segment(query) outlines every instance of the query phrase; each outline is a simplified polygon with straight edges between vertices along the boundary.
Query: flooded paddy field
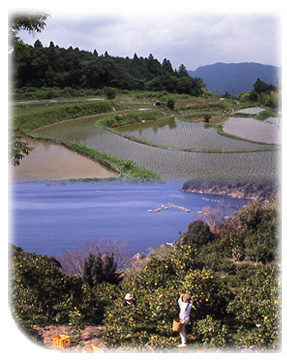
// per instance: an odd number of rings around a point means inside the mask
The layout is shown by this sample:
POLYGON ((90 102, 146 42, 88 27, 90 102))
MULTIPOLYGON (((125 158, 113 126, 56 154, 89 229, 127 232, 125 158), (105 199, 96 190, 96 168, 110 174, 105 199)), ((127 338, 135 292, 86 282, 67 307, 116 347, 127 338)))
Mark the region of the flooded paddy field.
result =
POLYGON ((256 141, 271 144, 279 144, 280 142, 279 132, 279 128, 276 124, 266 121, 262 121, 251 118, 231 117, 224 123, 223 128, 224 132, 247 139, 252 141, 256 141))
POLYGON ((253 107, 249 108, 243 109, 236 111, 239 113, 253 115, 257 115, 261 112, 265 110, 264 108, 258 107, 253 107))
POLYGON ((11 176, 14 181, 41 180, 61 180, 68 179, 91 178, 97 178, 101 179, 118 177, 118 173, 108 168, 96 161, 79 154, 62 146, 43 141, 34 140, 25 138, 24 140, 34 149, 29 154, 22 159, 19 166, 11 168, 11 176))
POLYGON ((154 144, 175 147, 181 149, 211 149, 231 150, 254 149, 262 147, 261 145, 220 135, 215 128, 207 124, 183 121, 171 116, 170 118, 160 119, 155 121, 142 123, 123 127, 118 129, 119 132, 154 144))
POLYGON ((90 148, 99 150, 122 159, 129 159, 133 161, 141 168, 152 171, 164 179, 188 179, 192 178, 219 179, 238 179, 242 178, 247 179, 273 178, 277 175, 278 165, 278 151, 274 150, 270 151, 221 153, 193 152, 159 148, 143 144, 130 140, 103 128, 96 127, 94 118, 67 121, 38 129, 37 132, 46 137, 62 138, 68 140, 78 142, 90 148))

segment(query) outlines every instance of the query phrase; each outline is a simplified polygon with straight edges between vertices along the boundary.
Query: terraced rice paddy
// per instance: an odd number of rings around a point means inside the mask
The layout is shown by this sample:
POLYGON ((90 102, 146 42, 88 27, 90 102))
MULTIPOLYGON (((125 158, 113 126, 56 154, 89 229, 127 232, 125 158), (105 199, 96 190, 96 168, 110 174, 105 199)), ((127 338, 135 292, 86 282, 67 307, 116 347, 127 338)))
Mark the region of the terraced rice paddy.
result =
POLYGON ((173 117, 161 119, 151 122, 147 122, 123 127, 118 129, 118 131, 132 137, 154 144, 175 147, 179 149, 197 149, 220 150, 253 150, 262 147, 262 144, 257 144, 220 135, 215 128, 207 124, 182 121, 173 117))
POLYGON ((17 181, 46 180, 57 180, 87 178, 97 178, 101 179, 108 178, 114 178, 119 176, 118 172, 113 171, 96 161, 88 158, 73 151, 67 149, 62 146, 45 142, 24 138, 24 139, 33 149, 29 154, 22 159, 19 166, 15 167, 11 167, 12 175, 13 179, 17 181))
POLYGON ((212 153, 181 151, 170 149, 163 149, 135 142, 105 129, 96 127, 93 118, 87 118, 67 121, 36 130, 37 132, 46 137, 61 138, 81 143, 88 147, 99 150, 122 159, 129 159, 133 161, 141 168, 153 171, 165 179, 225 179, 259 179, 274 178, 277 174, 278 151, 268 151, 232 153, 212 153))
POLYGON ((258 107, 251 107, 253 108, 249 108, 236 111, 239 113, 245 114, 256 115, 265 110, 264 108, 258 107))
POLYGON ((252 141, 257 141, 272 144, 279 144, 279 130, 278 125, 250 118, 231 117, 225 122, 223 126, 223 130, 227 133, 241 137, 245 138, 252 141))

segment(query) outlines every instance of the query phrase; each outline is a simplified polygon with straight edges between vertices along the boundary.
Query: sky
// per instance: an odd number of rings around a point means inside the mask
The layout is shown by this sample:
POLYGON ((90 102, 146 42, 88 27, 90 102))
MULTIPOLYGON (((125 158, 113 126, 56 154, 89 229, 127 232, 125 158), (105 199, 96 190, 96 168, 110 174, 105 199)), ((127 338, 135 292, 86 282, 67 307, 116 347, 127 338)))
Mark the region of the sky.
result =
POLYGON ((139 56, 147 57, 150 53, 161 62, 165 58, 170 60, 174 68, 178 68, 180 64, 184 64, 188 70, 194 70, 201 66, 221 62, 257 62, 271 65, 280 66, 280 19, 276 14, 258 13, 218 12, 187 11, 176 13, 142 12, 132 13, 120 11, 104 11, 98 12, 94 9, 89 12, 71 13, 46 10, 50 15, 46 22, 46 28, 40 33, 30 34, 26 32, 18 33, 26 43, 33 45, 38 38, 44 46, 49 46, 50 41, 61 47, 77 47, 81 50, 96 51, 102 55, 106 50, 111 56, 132 57, 135 53, 139 56))

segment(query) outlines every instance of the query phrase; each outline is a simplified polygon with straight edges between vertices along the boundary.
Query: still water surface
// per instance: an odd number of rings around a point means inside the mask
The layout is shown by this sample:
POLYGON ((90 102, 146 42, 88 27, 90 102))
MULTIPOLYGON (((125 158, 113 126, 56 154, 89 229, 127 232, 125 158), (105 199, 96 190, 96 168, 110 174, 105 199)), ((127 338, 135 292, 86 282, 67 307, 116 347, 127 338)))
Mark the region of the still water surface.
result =
POLYGON ((182 183, 172 182, 163 184, 153 183, 130 183, 102 182, 84 183, 80 182, 63 184, 57 183, 37 183, 15 184, 11 185, 11 195, 10 208, 12 235, 11 242, 27 251, 53 256, 61 255, 67 250, 78 250, 83 243, 96 241, 104 238, 125 244, 128 253, 144 252, 150 247, 156 247, 165 242, 172 242, 178 238, 180 232, 185 232, 189 223, 197 219, 201 210, 207 206, 216 207, 223 201, 225 205, 229 204, 237 208, 246 202, 242 200, 219 196, 188 193, 179 192, 182 183), (164 209, 158 212, 147 212, 167 204, 170 202, 192 211, 186 212, 173 208, 164 209))
POLYGON ((217 133, 217 131, 214 127, 201 123, 183 121, 173 117, 171 118, 166 118, 128 126, 121 127, 117 131, 154 144, 161 145, 170 146, 178 148, 191 149, 219 149, 230 150, 253 149, 260 147, 260 145, 223 136, 217 133))
POLYGON ((266 122, 258 120, 251 118, 231 117, 223 124, 223 130, 227 133, 234 135, 253 141, 263 142, 269 144, 279 144, 279 126, 270 122, 266 122))
POLYGON ((104 166, 95 160, 90 159, 66 148, 62 146, 42 141, 30 139, 24 137, 24 139, 33 150, 26 156, 22 159, 19 166, 13 167, 11 166, 9 170, 14 181, 51 180, 77 179, 90 178, 114 178, 118 176, 118 173, 104 166))
MULTIPOLYGON (((276 151, 237 153, 213 153, 191 152, 157 148, 152 146, 142 144, 132 141, 110 131, 95 126, 95 119, 91 118, 82 118, 51 125, 37 130, 41 135, 54 138, 61 138, 81 143, 90 148, 95 149, 124 160, 130 159, 143 169, 150 170, 159 175, 161 178, 170 180, 174 179, 178 180, 195 179, 210 179, 214 180, 221 179, 249 179, 272 178, 277 173, 278 155, 276 151)), ((228 141, 228 138, 222 137, 223 141, 228 141)))

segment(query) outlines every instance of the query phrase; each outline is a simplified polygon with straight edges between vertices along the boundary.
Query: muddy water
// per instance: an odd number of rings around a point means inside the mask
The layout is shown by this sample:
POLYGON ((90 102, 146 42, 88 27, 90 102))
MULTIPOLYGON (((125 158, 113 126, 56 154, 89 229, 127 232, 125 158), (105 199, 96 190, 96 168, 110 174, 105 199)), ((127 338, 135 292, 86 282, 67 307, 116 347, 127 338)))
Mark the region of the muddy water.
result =
POLYGON ((11 167, 10 176, 16 181, 39 180, 60 180, 67 179, 90 178, 106 178, 117 177, 118 174, 105 167, 97 162, 61 146, 41 141, 24 139, 33 149, 28 155, 22 159, 19 166, 11 167))
POLYGON ((172 117, 149 122, 142 123, 123 127, 117 130, 120 132, 151 143, 155 144, 187 149, 218 149, 231 150, 252 149, 260 147, 260 145, 219 135, 214 127, 207 127, 202 123, 193 123, 179 120, 179 119, 172 117))
POLYGON ((225 122, 223 126, 223 130, 227 133, 234 135, 254 141, 263 142, 269 144, 279 144, 280 140, 279 135, 279 129, 278 125, 258 120, 251 118, 231 117, 225 122))
POLYGON ((91 148, 99 150, 122 159, 131 159, 141 168, 153 171, 165 179, 188 179, 192 178, 219 179, 237 179, 272 178, 277 175, 278 154, 276 151, 237 153, 212 153, 190 152, 162 149, 138 143, 130 140, 104 129, 96 127, 92 119, 77 120, 67 121, 36 130, 45 136, 56 137, 79 142, 91 148))

